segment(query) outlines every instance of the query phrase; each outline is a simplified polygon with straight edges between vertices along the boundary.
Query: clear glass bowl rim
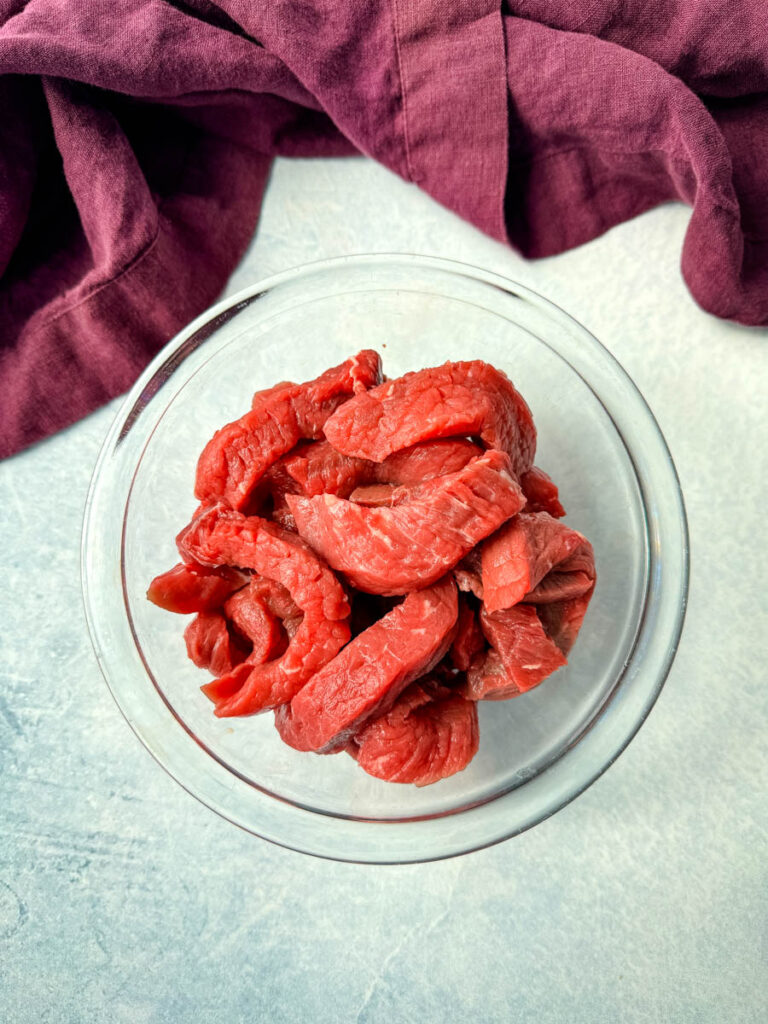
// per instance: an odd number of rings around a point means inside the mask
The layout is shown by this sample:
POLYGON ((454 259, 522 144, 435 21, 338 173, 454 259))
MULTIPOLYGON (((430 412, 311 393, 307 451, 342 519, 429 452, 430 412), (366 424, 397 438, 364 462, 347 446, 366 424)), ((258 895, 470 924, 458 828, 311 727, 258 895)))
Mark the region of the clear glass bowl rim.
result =
MULTIPOLYGON (((684 624, 689 580, 689 540, 684 502, 673 460, 656 420, 636 385, 608 350, 589 331, 558 306, 526 286, 494 272, 446 258, 399 253, 373 253, 338 257, 307 263, 270 276, 213 305, 177 334, 145 369, 121 404, 105 439, 93 473, 85 508, 81 553, 82 592, 89 633, 99 667, 120 710, 139 739, 168 774, 205 805, 252 834, 287 848, 333 860, 386 864, 422 862, 460 855, 507 840, 548 818, 581 794, 606 771, 632 740, 652 708, 671 669, 684 624), (432 819, 379 822, 329 815, 270 797, 285 819, 277 830, 260 827, 258 806, 243 813, 222 798, 220 781, 208 787, 205 777, 190 778, 160 750, 142 721, 129 680, 119 676, 101 615, 99 595, 107 580, 99 578, 90 556, 98 537, 110 528, 101 520, 100 487, 106 474, 114 473, 120 439, 136 420, 128 416, 142 397, 154 395, 151 383, 161 370, 174 362, 184 344, 223 314, 282 285, 293 284, 304 277, 360 267, 370 270, 376 267, 411 267, 462 276, 498 288, 534 305, 560 327, 577 347, 566 356, 558 345, 553 346, 578 374, 571 357, 583 350, 597 360, 608 381, 619 388, 626 407, 616 401, 608 409, 603 393, 594 390, 592 377, 584 378, 610 417, 630 457, 641 493, 649 551, 648 578, 656 584, 648 588, 633 650, 607 701, 576 742, 535 776, 478 807, 472 806, 432 819), (561 776, 549 797, 503 824, 496 808, 497 826, 473 830, 470 818, 521 791, 551 782, 561 776), (388 856, 385 831, 390 828, 423 830, 413 836, 413 850, 388 856), (643 428, 645 457, 639 465, 620 421, 643 428), (321 842, 314 822, 290 821, 292 815, 311 815, 323 830, 344 828, 344 836, 321 842), (589 762, 570 780, 566 777, 574 751, 589 762), (464 817, 464 827, 455 828, 456 820, 464 817), (369 830, 377 830, 380 845, 369 830)), ((180 728, 174 714, 166 708, 168 728, 180 728)))

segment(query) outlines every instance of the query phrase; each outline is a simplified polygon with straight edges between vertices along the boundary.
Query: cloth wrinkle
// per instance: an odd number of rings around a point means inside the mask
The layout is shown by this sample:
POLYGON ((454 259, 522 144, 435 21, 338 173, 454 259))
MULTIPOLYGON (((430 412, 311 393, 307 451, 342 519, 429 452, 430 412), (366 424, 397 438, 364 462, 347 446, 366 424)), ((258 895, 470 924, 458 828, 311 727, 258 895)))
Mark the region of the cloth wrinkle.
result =
POLYGON ((652 17, 644 0, 427 0, 273 0, 267 5, 231 0, 0 0, 0 391, 0 457, 8 456, 75 421, 126 389, 170 338, 217 299, 253 236, 274 156, 317 157, 366 153, 490 236, 535 259, 579 245, 663 202, 684 201, 693 208, 681 254, 681 273, 694 299, 708 312, 749 325, 768 325, 768 13, 762 0, 658 0, 652 17))

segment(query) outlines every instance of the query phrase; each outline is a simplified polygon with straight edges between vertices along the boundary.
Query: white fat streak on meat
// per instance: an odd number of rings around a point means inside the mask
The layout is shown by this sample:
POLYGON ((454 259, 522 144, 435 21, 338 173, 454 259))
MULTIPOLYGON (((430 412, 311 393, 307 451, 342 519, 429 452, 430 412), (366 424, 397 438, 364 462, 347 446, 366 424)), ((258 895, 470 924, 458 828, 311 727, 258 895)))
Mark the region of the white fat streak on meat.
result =
POLYGON ((356 372, 361 363, 358 354, 350 358, 350 375, 352 382, 353 392, 358 393, 367 389, 365 385, 358 377, 356 372))
POLYGON ((380 540, 387 548, 392 549, 394 546, 394 540, 392 535, 380 529, 372 524, 369 524, 368 529, 368 534, 373 536, 380 540))

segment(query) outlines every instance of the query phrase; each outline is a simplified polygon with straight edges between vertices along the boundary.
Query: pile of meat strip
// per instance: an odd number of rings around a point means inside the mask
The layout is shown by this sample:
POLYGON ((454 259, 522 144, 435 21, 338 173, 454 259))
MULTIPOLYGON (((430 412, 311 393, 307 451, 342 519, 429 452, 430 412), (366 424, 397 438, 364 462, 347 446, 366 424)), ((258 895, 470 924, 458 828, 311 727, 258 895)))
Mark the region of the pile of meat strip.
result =
POLYGON ((477 702, 504 700, 527 692, 564 664, 580 627, 596 581, 591 543, 559 521, 564 514, 554 482, 533 464, 537 436, 530 410, 505 374, 482 361, 454 362, 383 381, 378 353, 366 350, 304 385, 284 382, 255 395, 249 412, 216 432, 199 457, 195 490, 200 507, 176 539, 182 562, 153 581, 147 597, 166 610, 195 616, 184 631, 188 657, 215 677, 202 688, 218 716, 250 715, 272 710, 282 740, 298 750, 327 754, 346 751, 371 775, 393 782, 427 785, 464 769, 479 748, 477 702))

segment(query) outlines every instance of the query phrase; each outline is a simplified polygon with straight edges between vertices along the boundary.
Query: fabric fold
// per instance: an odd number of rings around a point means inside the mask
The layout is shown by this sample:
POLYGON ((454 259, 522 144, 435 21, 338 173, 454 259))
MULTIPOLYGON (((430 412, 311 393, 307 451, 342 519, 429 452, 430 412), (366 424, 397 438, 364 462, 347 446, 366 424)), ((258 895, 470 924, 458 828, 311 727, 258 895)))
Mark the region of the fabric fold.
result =
POLYGON ((128 388, 163 343, 216 299, 253 236, 272 157, 365 153, 488 233, 534 258, 571 248, 660 203, 679 199, 694 208, 682 253, 682 272, 695 299, 708 311, 749 324, 768 324, 768 17, 763 0, 660 0, 651 15, 644 0, 595 0, 586 7, 564 0, 289 0, 258 4, 245 0, 0 0, 0 457, 7 456, 75 420, 128 388))

